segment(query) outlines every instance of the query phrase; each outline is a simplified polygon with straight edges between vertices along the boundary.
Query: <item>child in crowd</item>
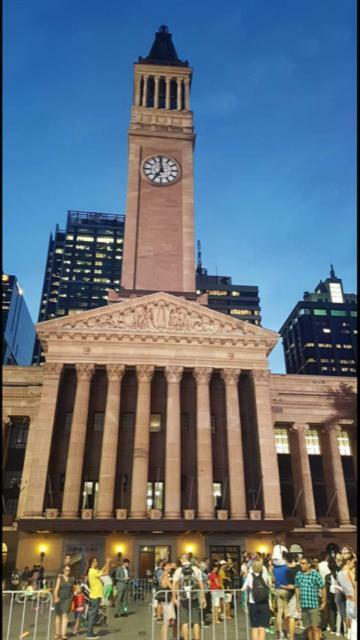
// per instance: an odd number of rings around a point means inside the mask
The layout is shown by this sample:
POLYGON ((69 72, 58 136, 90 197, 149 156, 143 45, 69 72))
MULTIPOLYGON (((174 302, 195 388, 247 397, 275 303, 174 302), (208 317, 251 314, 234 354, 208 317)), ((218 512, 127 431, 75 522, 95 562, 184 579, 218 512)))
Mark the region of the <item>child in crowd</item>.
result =
POLYGON ((80 585, 75 585, 75 592, 73 597, 72 608, 74 610, 75 618, 75 623, 73 629, 73 634, 78 635, 80 627, 80 621, 85 609, 85 605, 86 601, 85 596, 82 591, 80 585))

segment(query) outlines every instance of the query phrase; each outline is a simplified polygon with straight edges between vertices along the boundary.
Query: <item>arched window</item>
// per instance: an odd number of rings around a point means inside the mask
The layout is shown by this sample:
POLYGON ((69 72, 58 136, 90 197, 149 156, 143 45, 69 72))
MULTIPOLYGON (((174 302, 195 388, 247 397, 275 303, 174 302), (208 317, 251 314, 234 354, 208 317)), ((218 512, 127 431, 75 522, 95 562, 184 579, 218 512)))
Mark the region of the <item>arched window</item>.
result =
POLYGON ((146 106, 151 108, 154 107, 154 103, 155 85, 154 77, 150 77, 148 80, 147 95, 147 102, 146 106))
POLYGON ((159 108, 165 108, 166 104, 166 85, 165 80, 164 78, 160 78, 159 83, 159 108))
POLYGON ((170 109, 176 110, 177 106, 177 83, 175 79, 172 79, 170 83, 170 109))

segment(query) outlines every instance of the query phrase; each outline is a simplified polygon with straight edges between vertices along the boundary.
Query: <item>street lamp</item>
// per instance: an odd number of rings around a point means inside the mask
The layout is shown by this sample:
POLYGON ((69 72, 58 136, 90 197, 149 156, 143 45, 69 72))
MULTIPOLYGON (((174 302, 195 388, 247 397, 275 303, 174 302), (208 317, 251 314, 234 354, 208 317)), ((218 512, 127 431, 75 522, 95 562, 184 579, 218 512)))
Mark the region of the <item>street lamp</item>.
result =
POLYGON ((123 546, 122 545, 118 545, 116 548, 117 556, 119 563, 121 560, 123 550, 123 546))

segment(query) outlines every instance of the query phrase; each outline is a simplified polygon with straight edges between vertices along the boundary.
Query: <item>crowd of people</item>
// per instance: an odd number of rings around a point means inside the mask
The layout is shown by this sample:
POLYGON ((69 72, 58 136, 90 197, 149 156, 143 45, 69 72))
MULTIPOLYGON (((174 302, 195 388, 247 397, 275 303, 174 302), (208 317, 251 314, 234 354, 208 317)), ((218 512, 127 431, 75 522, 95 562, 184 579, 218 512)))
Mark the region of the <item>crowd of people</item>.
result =
MULTIPOLYGON (((240 609, 246 614, 250 623, 252 640, 265 640, 266 631, 277 634, 277 640, 295 640, 295 633, 303 633, 303 640, 323 640, 325 630, 348 640, 355 640, 357 625, 357 588, 356 557, 350 548, 345 547, 339 552, 323 553, 318 557, 292 553, 277 540, 272 553, 243 553, 238 567, 230 556, 210 562, 209 558, 198 559, 189 554, 183 554, 177 562, 159 561, 149 581, 153 590, 154 620, 161 624, 161 640, 167 640, 170 634, 173 639, 188 640, 190 627, 193 640, 199 640, 202 627, 225 624, 234 619, 238 625, 240 609)), ((86 630, 87 640, 96 640, 99 636, 94 633, 94 625, 106 624, 108 607, 113 605, 116 617, 128 615, 130 575, 130 562, 126 559, 113 562, 108 557, 103 566, 99 567, 97 558, 91 558, 87 572, 81 584, 77 584, 72 574, 71 557, 66 555, 53 590, 53 599, 55 611, 55 640, 67 640, 70 611, 74 614, 72 636, 86 630)), ((21 574, 15 569, 11 580, 14 588, 24 588, 25 583, 38 590, 45 586, 44 568, 35 564, 32 570, 27 566, 21 574)))

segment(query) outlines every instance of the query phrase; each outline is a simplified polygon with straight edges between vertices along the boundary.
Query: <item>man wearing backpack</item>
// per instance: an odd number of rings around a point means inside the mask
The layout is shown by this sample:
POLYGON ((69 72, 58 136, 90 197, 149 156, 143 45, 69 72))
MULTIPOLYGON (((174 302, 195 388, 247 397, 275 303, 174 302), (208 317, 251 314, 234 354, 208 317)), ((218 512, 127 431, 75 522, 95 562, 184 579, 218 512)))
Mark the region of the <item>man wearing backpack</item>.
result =
POLYGON ((191 563, 187 554, 183 554, 180 559, 182 565, 176 569, 173 580, 173 588, 174 600, 178 608, 178 612, 181 629, 181 634, 184 640, 188 640, 189 634, 189 625, 193 624, 193 640, 200 640, 200 630, 201 616, 200 607, 204 609, 206 606, 206 600, 204 590, 204 586, 200 569, 191 563))
POLYGON ((249 615, 250 619, 252 640, 265 640, 266 630, 269 626, 270 622, 270 613, 269 600, 270 590, 268 573, 264 567, 261 560, 254 560, 248 573, 244 584, 242 588, 246 590, 248 595, 247 599, 249 615))

